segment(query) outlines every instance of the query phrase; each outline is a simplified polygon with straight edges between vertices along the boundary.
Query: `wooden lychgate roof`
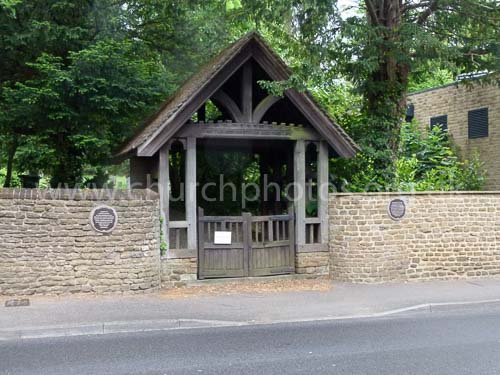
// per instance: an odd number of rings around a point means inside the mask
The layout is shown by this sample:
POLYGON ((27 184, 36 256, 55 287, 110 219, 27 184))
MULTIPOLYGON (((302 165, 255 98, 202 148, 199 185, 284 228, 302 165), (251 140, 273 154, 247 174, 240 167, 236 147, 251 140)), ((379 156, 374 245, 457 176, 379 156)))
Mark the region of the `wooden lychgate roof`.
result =
MULTIPOLYGON (((192 115, 247 61, 251 59, 257 62, 272 80, 279 81, 288 79, 291 72, 284 62, 267 44, 259 34, 253 32, 246 35, 223 51, 205 65, 182 85, 161 107, 158 111, 135 136, 125 143, 115 157, 124 158, 135 155, 140 156, 152 156, 184 125, 188 122, 192 115)), ((347 134, 327 113, 314 99, 308 91, 300 92, 294 89, 287 89, 284 94, 304 116, 315 129, 341 157, 353 157, 359 148, 347 134)))

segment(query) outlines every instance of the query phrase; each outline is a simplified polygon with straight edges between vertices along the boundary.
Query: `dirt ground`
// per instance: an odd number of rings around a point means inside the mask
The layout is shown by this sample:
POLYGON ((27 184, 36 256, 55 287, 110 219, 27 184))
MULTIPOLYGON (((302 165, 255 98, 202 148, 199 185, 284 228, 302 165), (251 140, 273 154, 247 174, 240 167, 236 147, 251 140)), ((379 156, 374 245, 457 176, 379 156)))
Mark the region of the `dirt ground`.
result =
POLYGON ((217 283, 192 286, 188 286, 169 289, 160 292, 160 296, 164 298, 185 298, 203 296, 228 295, 241 294, 258 294, 301 291, 308 291, 325 292, 331 289, 332 285, 331 281, 324 279, 303 279, 301 280, 280 280, 258 281, 236 282, 217 283))

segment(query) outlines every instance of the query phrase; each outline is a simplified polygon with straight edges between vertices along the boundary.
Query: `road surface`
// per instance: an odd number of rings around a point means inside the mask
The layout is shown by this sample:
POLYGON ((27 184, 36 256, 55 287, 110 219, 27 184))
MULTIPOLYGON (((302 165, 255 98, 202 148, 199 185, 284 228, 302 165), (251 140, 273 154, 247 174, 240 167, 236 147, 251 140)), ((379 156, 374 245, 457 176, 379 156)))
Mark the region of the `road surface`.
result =
POLYGON ((454 374, 500 374, 500 307, 475 307, 459 311, 419 313, 381 318, 321 322, 265 325, 107 335, 9 341, 0 342, 0 374, 65 374, 263 374, 454 374))

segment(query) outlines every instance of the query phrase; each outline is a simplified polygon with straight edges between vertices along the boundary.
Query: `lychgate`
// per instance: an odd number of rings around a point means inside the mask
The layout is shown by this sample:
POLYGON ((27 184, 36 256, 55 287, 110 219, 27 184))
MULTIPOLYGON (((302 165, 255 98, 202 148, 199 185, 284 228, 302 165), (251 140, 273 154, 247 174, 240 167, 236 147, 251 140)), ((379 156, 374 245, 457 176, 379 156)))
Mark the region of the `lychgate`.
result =
POLYGON ((314 100, 310 93, 288 88, 281 97, 270 95, 261 85, 260 81, 284 81, 291 75, 285 64, 256 33, 250 33, 220 53, 187 81, 162 107, 138 134, 125 144, 116 157, 121 160, 130 159, 130 183, 135 188, 158 188, 161 202, 162 228, 168 248, 167 259, 197 259, 198 278, 260 276, 296 272, 301 254, 328 252, 328 198, 329 158, 334 157, 353 157, 358 147, 314 100))

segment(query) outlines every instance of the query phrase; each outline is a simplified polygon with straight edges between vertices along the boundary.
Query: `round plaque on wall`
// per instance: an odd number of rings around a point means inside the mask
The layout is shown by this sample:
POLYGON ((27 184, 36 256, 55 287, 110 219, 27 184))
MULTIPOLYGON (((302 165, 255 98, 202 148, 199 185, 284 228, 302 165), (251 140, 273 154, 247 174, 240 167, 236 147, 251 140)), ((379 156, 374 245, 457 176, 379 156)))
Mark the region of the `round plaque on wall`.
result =
POLYGON ((93 229, 98 232, 103 233, 111 233, 115 228, 117 224, 118 220, 118 216, 115 209, 108 206, 102 205, 94 208, 90 215, 90 222, 93 229))
POLYGON ((390 201, 388 207, 388 212, 390 217, 394 220, 399 220, 403 218, 405 216, 406 212, 406 204, 404 200, 402 199, 398 198, 390 201))

